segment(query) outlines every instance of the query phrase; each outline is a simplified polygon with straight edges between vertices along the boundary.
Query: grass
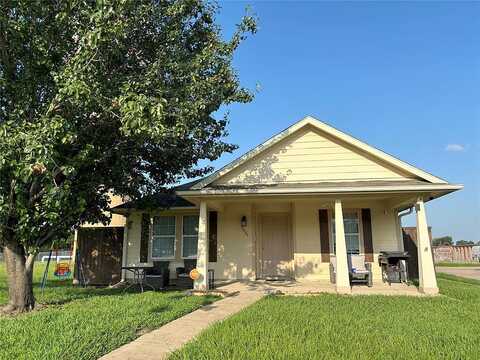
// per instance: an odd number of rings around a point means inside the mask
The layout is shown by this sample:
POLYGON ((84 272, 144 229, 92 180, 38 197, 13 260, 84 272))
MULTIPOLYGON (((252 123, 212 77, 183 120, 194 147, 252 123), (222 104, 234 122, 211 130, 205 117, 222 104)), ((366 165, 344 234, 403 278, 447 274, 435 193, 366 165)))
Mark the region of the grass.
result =
POLYGON ((480 286, 480 280, 473 279, 469 278, 462 277, 450 274, 439 272, 437 272, 437 279, 441 279, 450 280, 458 282, 461 282, 469 284, 478 285, 480 286))
POLYGON ((350 359, 479 359, 478 335, 480 331, 480 282, 441 274, 438 279, 442 296, 429 298, 373 296, 341 296, 329 294, 305 297, 269 296, 230 318, 206 330, 195 340, 173 354, 170 359, 327 359, 331 358, 350 359))
MULTIPOLYGON (((180 291, 164 292, 124 293, 120 289, 72 288, 70 282, 54 280, 53 272, 49 274, 50 281, 42 295, 38 286, 44 269, 43 264, 36 264, 34 280, 37 300, 48 305, 45 309, 13 317, 0 316, 0 359, 95 359, 136 338, 142 333, 160 326, 215 300, 215 297, 206 297, 186 296, 180 291)), ((7 302, 7 288, 4 265, 0 262, 0 304, 7 302)))
POLYGON ((440 263, 436 263, 435 266, 440 267, 480 267, 480 262, 438 262, 440 263))

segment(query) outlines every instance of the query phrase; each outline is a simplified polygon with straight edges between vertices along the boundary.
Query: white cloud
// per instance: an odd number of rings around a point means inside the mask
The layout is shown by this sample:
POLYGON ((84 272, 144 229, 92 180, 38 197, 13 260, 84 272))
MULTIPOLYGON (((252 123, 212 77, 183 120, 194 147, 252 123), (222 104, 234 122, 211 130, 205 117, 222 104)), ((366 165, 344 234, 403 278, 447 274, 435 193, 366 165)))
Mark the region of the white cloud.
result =
POLYGON ((453 152, 461 152, 465 150, 465 146, 458 144, 448 144, 445 148, 446 151, 453 152))

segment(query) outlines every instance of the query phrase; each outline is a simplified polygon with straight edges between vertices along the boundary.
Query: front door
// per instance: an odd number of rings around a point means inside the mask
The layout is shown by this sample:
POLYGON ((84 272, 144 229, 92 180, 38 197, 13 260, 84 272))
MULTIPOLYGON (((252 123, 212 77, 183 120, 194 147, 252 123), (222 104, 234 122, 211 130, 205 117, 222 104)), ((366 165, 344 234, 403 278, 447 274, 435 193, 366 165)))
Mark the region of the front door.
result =
POLYGON ((265 214, 261 216, 261 223, 262 269, 262 274, 264 278, 287 278, 291 277, 292 252, 290 238, 290 221, 289 214, 278 213, 280 214, 265 214))

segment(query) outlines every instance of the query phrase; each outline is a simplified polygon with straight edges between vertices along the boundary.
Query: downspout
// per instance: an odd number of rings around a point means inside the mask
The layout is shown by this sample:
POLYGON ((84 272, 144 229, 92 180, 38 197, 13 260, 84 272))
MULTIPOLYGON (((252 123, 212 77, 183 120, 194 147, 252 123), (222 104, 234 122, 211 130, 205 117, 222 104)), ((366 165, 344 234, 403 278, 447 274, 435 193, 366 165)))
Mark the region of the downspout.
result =
POLYGON ((401 218, 407 215, 408 215, 412 214, 413 210, 413 206, 410 206, 410 207, 407 212, 403 213, 399 213, 398 216, 400 224, 401 224, 401 218))
POLYGON ((407 211, 402 213, 398 213, 398 239, 400 243, 402 249, 404 249, 403 238, 402 223, 401 218, 402 220, 402 217, 412 214, 413 210, 413 206, 410 206, 410 207, 407 211))

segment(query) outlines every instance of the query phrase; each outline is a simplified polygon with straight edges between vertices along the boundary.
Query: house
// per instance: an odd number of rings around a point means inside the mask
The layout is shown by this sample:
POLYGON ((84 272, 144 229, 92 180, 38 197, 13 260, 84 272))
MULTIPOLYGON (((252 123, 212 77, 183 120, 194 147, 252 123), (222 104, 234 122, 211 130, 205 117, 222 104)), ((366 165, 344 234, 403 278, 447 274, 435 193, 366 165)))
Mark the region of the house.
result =
POLYGON ((337 293, 350 293, 348 254, 362 254, 367 263, 371 264, 374 284, 382 282, 381 268, 378 264, 378 256, 381 251, 403 250, 403 237, 399 213, 415 207, 417 222, 417 237, 420 290, 425 293, 438 293, 430 244, 425 203, 461 188, 404 162, 330 126, 311 117, 306 117, 229 164, 209 176, 175 188, 175 194, 160 194, 146 202, 129 202, 112 210, 127 217, 124 241, 124 264, 158 261, 168 262, 171 276, 175 277, 175 268, 195 258, 199 277, 193 285, 197 289, 207 288, 208 270, 213 270, 216 279, 243 279, 247 280, 289 278, 300 282, 305 281, 330 282, 331 263, 335 262, 334 280, 337 293))

